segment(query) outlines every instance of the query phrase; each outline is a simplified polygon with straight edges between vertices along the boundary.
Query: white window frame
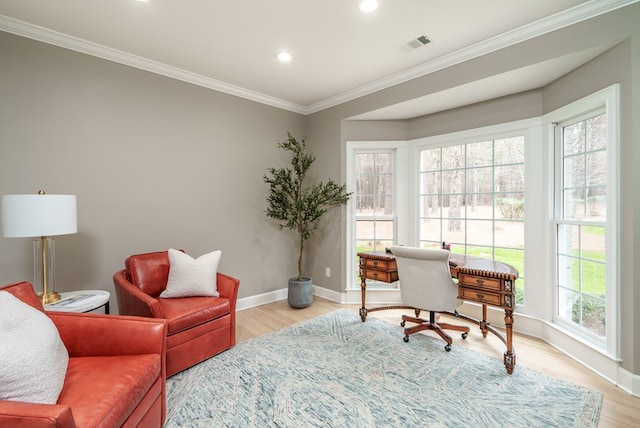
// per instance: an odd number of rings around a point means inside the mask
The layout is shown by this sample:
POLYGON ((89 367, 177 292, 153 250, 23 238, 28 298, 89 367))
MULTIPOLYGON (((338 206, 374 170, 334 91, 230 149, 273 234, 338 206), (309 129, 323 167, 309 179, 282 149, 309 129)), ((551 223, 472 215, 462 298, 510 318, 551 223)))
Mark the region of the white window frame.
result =
MULTIPOLYGON (((407 188, 407 172, 398 169, 398 165, 407 164, 407 141, 348 141, 346 154, 347 170, 347 192, 355 192, 355 169, 356 153, 394 153, 393 179, 394 185, 393 195, 395 235, 396 243, 407 234, 406 228, 398 226, 398 218, 406 218, 406 199, 409 195, 404 193, 400 194, 397 190, 407 188)), ((347 303, 360 302, 359 293, 361 286, 359 281, 353 273, 358 271, 358 261, 356 256, 355 237, 356 229, 355 225, 356 221, 356 203, 355 198, 350 198, 347 207, 348 214, 347 221, 346 245, 347 253, 347 268, 346 288, 347 292, 357 290, 359 295, 353 297, 347 296, 347 303)), ((389 302, 399 302, 399 295, 386 296, 389 302)), ((397 284, 390 284, 385 291, 397 291, 397 284)))
MULTIPOLYGON (((394 244, 397 240, 397 224, 398 220, 397 207, 397 200, 398 200, 396 180, 397 168, 397 153, 396 149, 385 149, 357 149, 352 152, 353 160, 352 167, 354 174, 356 169, 355 164, 357 156, 361 154, 391 154, 393 158, 393 176, 392 180, 393 184, 392 196, 393 212, 391 215, 358 216, 356 213, 356 204, 354 203, 352 213, 354 233, 357 227, 356 225, 359 220, 384 221, 392 221, 394 226, 393 230, 394 244)), ((376 281, 369 281, 369 287, 378 287, 381 285, 376 281)), ((389 285, 382 285, 388 287, 397 288, 397 282, 389 285)), ((353 184, 356 180, 356 177, 353 177, 353 184)), ((353 198, 355 203, 358 198, 353 198)), ((350 272, 357 272, 357 269, 350 272)), ((356 242, 355 235, 353 241, 356 242)), ((352 252, 348 254, 354 254, 352 252)))
POLYGON ((543 121, 549 124, 551 145, 550 145, 551 155, 555 161, 554 170, 554 204, 551 208, 550 236, 553 243, 550 249, 553 254, 553 278, 551 283, 553 290, 553 323, 594 349, 602 352, 612 359, 618 359, 620 355, 620 332, 619 299, 620 255, 619 208, 620 204, 619 185, 620 180, 619 171, 619 85, 615 84, 545 115, 543 121), (557 316, 558 293, 556 283, 557 273, 557 236, 558 218, 560 214, 560 181, 555 179, 561 172, 560 159, 554 143, 560 131, 556 124, 580 117, 591 111, 595 112, 604 107, 607 119, 607 212, 605 244, 606 288, 605 292, 606 306, 606 337, 605 341, 562 319, 557 316))
MULTIPOLYGON (((395 150, 394 181, 394 206, 396 210, 396 243, 411 246, 418 246, 419 214, 418 210, 419 176, 419 151, 425 148, 442 147, 476 142, 486 139, 498 139, 522 134, 525 139, 525 177, 527 173, 527 157, 531 151, 531 144, 532 135, 540 136, 534 131, 540 127, 540 119, 527 119, 518 121, 436 136, 404 141, 393 140, 387 141, 348 141, 346 145, 346 158, 348 167, 346 172, 347 182, 347 191, 355 192, 355 154, 361 152, 395 150)), ((346 291, 360 291, 360 283, 350 272, 357 272, 357 261, 355 255, 355 201, 350 200, 347 207, 348 215, 346 239, 347 259, 346 291)), ((387 294, 385 303, 395 303, 400 302, 399 292, 397 295, 387 294)), ((527 185, 525 185, 525 219, 527 207, 535 205, 527 203, 528 194, 527 185)), ((347 296, 347 303, 356 303, 356 297, 347 296)), ((529 301, 527 289, 525 285, 525 302, 529 301)), ((525 222, 525 244, 527 241, 527 228, 525 222)), ((525 267, 527 262, 527 253, 525 249, 525 267)), ((536 189, 532 194, 539 194, 536 189)))

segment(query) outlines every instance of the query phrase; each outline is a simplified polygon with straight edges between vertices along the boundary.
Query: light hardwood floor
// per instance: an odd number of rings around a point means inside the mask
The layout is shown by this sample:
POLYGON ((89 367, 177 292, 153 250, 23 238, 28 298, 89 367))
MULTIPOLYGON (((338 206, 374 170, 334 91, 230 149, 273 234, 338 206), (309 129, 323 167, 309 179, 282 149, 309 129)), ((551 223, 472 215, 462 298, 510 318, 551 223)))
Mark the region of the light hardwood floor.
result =
MULTIPOLYGON (((516 350, 517 360, 516 371, 519 366, 525 366, 543 373, 600 391, 604 396, 598 427, 640 427, 640 398, 634 397, 628 394, 541 340, 514 333, 514 346, 516 350)), ((294 309, 288 306, 286 300, 276 302, 237 312, 237 341, 241 342, 308 319, 339 309, 345 308, 357 313, 359 305, 343 305, 316 297, 310 307, 303 309, 294 309)), ((465 341, 454 335, 454 346, 464 346, 479 352, 487 353, 501 359, 504 351, 504 343, 490 334, 484 339, 476 326, 470 323, 471 333, 465 341)), ((391 310, 370 313, 368 317, 375 317, 391 323, 399 323, 401 311, 391 310)), ((454 323, 465 324, 460 320, 455 318, 454 323)))

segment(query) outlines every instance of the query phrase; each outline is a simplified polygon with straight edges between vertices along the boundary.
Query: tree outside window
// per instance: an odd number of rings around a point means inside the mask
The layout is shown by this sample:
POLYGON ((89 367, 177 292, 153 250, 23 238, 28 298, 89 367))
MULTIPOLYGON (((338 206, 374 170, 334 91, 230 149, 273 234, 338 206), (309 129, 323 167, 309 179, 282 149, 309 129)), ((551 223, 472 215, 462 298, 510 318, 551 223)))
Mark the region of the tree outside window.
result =
POLYGON ((506 138, 421 150, 420 155, 420 192, 419 196, 420 218, 420 247, 440 247, 443 242, 450 243, 452 252, 500 260, 517 268, 521 277, 516 281, 517 301, 521 305, 524 301, 524 136, 506 138))

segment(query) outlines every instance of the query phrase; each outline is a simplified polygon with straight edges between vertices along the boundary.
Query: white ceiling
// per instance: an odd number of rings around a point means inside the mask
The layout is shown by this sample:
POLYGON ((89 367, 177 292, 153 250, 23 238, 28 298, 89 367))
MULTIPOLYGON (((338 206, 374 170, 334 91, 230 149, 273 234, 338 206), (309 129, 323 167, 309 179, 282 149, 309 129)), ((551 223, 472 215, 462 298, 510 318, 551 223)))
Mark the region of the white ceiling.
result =
MULTIPOLYGON (((380 0, 380 8, 369 15, 359 12, 356 0, 162 0, 0 0, 0 30, 10 32, 101 57, 292 111, 308 114, 431 72, 549 31, 631 3, 638 0, 380 0), (402 52, 398 46, 425 34, 432 42, 409 53, 402 52), (295 56, 290 63, 280 63, 275 56, 279 49, 289 50, 295 56)), ((603 49, 593 49, 500 77, 501 86, 483 82, 445 94, 433 94, 427 111, 420 100, 371 113, 363 118, 383 119, 410 117, 503 95, 507 89, 512 93, 539 87, 596 56, 603 49)))

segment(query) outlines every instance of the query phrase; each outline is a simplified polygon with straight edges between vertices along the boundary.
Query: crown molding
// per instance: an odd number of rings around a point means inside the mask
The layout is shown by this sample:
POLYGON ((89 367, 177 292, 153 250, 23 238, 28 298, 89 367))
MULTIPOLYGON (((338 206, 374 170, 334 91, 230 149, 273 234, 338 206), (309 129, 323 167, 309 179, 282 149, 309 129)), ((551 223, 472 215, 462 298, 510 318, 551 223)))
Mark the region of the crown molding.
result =
POLYGON ((307 115, 353 100, 410 80, 444 69, 504 48, 603 14, 640 1, 640 0, 590 0, 592 1, 574 7, 502 34, 451 53, 353 89, 305 107, 307 115))
POLYGON ((640 1, 640 0, 592 0, 588 2, 459 50, 449 54, 413 67, 307 106, 300 105, 171 66, 145 58, 21 21, 0 14, 0 30, 136 68, 217 91, 296 113, 308 115, 443 69, 527 40, 640 1))
POLYGON ((306 108, 300 105, 269 96, 264 94, 217 80, 132 54, 41 27, 5 16, 0 14, 0 30, 78 52, 136 68, 224 93, 297 113, 306 114, 306 108))

